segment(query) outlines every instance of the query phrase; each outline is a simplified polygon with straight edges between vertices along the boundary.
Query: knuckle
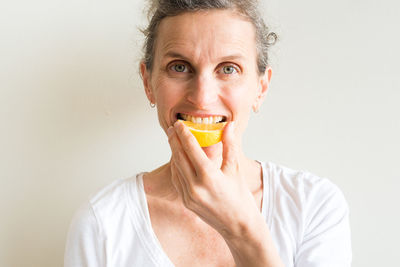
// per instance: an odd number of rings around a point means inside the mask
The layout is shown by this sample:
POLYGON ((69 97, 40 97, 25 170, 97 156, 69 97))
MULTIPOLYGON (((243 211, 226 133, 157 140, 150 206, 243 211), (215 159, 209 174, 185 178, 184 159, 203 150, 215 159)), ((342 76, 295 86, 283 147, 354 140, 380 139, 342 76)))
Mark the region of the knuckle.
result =
POLYGON ((204 180, 204 179, 207 175, 207 170, 204 168, 199 168, 197 174, 199 178, 200 176, 200 179, 204 180))
POLYGON ((175 134, 172 134, 168 136, 168 142, 171 144, 173 144, 175 139, 175 134))
POLYGON ((188 191, 190 199, 190 200, 194 202, 197 201, 198 197, 198 193, 195 186, 192 185, 188 187, 188 191))
POLYGON ((189 209, 190 209, 190 205, 191 205, 189 200, 188 200, 186 196, 185 195, 182 199, 182 201, 185 207, 189 209))
POLYGON ((187 189, 185 196, 186 195, 183 205, 188 209, 195 212, 195 211, 203 208, 209 206, 207 201, 207 195, 203 187, 201 186, 192 186, 188 188, 187 189))
POLYGON ((188 209, 190 210, 194 210, 194 206, 192 202, 187 200, 184 202, 184 206, 188 209))
POLYGON ((190 210, 194 210, 196 205, 196 201, 191 194, 187 194, 184 200, 184 206, 190 210))
POLYGON ((184 157, 184 156, 181 151, 178 150, 178 151, 173 152, 173 156, 175 161, 178 162, 178 163, 183 161, 184 157))
POLYGON ((189 203, 192 208, 197 205, 202 203, 202 197, 199 190, 198 186, 191 186, 189 189, 189 195, 188 193, 189 199, 189 203))
POLYGON ((189 145, 184 147, 184 148, 187 153, 190 154, 190 155, 195 153, 195 150, 193 148, 193 144, 189 145))

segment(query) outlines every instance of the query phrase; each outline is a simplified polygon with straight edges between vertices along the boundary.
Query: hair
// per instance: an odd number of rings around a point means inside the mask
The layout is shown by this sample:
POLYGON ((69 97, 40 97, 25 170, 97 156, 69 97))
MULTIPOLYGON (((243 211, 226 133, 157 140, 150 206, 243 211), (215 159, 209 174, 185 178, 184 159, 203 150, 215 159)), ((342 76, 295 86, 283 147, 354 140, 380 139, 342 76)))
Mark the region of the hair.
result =
POLYGON ((258 0, 150 0, 148 12, 149 25, 146 29, 142 30, 145 36, 145 40, 143 48, 144 52, 144 56, 142 60, 145 63, 147 70, 151 71, 153 66, 154 53, 158 27, 163 19, 166 17, 176 16, 185 12, 192 12, 217 9, 218 10, 232 10, 241 15, 252 23, 255 29, 256 37, 257 65, 260 74, 264 73, 268 65, 268 55, 269 47, 277 41, 278 37, 274 32, 270 32, 258 10, 258 0))

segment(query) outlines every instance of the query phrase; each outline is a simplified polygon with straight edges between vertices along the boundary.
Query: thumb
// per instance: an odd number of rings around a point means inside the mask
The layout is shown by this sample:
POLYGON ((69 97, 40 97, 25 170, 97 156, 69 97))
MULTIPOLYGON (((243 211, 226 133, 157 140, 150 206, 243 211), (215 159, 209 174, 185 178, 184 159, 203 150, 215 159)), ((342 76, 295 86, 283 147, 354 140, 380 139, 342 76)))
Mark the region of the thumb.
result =
POLYGON ((224 128, 222 137, 223 149, 223 159, 221 169, 225 174, 228 171, 233 171, 234 173, 238 166, 238 147, 235 141, 234 128, 235 130, 235 122, 231 120, 224 128))

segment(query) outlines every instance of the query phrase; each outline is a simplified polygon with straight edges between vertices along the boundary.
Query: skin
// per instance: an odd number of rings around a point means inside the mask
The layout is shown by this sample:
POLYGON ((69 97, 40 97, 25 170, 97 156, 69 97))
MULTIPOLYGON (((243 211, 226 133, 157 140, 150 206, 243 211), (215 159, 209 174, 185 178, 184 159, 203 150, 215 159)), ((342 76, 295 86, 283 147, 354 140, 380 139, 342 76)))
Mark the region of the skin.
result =
POLYGON ((159 26, 155 49, 153 69, 147 70, 144 63, 141 64, 141 72, 146 94, 149 100, 157 105, 158 118, 161 126, 168 136, 172 154, 170 162, 144 176, 144 184, 153 228, 164 250, 176 266, 283 266, 272 240, 267 226, 260 212, 262 197, 262 176, 259 164, 245 157, 242 151, 241 144, 242 135, 247 125, 251 110, 259 108, 265 96, 271 77, 271 69, 267 68, 265 73, 258 73, 254 27, 232 10, 212 10, 186 13, 163 19, 159 26), (224 130, 222 142, 202 149, 185 125, 177 120, 177 113, 183 113, 201 117, 223 115, 228 123, 224 130))

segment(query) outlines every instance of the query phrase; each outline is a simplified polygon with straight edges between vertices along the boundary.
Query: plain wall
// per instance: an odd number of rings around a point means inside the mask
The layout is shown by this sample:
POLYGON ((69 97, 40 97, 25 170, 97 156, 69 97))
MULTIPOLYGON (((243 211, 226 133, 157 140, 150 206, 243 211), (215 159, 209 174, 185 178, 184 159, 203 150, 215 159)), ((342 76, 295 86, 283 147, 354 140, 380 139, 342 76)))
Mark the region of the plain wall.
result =
MULTIPOLYGON (((115 179, 130 177, 137 172, 150 170, 167 161, 170 154, 166 138, 158 124, 155 110, 151 109, 144 93, 138 73, 142 37, 137 27, 146 24, 142 1, 68 0, 8 1, 0 2, 0 266, 9 267, 31 266, 46 267, 62 266, 65 239, 72 214, 86 198, 115 179)), ((271 87, 260 112, 252 116, 243 141, 248 157, 275 162, 296 169, 306 170, 330 179, 342 189, 350 205, 354 261, 356 267, 392 266, 398 261, 399 219, 399 150, 400 123, 399 32, 399 1, 346 0, 330 1, 312 0, 300 1, 270 0, 263 3, 263 10, 272 29, 279 34, 280 40, 271 51, 271 62, 274 72, 271 87)))

